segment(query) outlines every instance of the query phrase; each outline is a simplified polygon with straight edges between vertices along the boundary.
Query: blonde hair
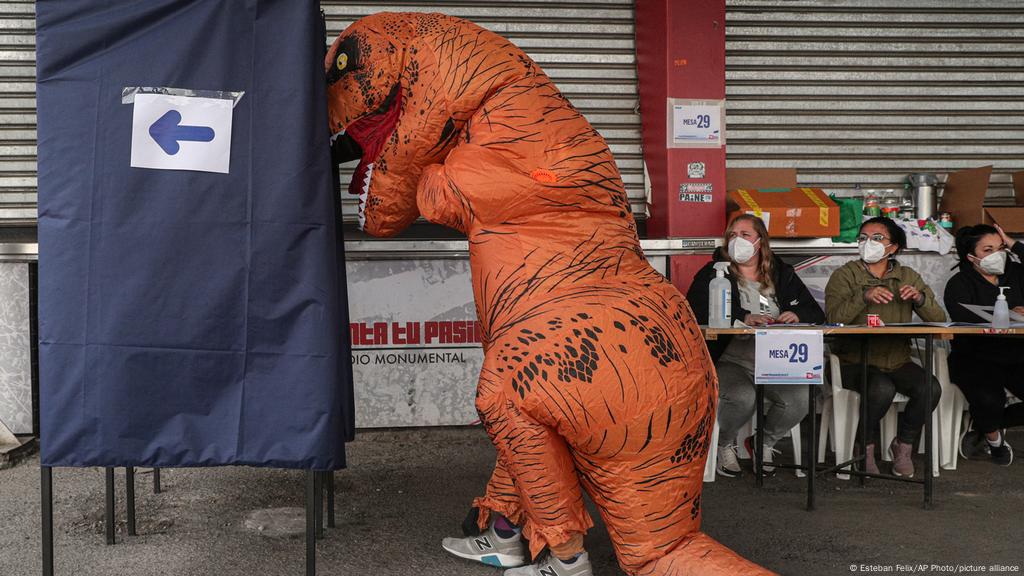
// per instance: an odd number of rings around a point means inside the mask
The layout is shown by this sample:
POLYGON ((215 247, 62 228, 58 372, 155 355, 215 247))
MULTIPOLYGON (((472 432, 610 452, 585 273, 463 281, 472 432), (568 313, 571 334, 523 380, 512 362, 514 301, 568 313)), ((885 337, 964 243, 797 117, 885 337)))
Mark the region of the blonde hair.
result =
MULTIPOLYGON (((759 217, 749 214, 742 214, 735 217, 726 228, 724 236, 724 243, 728 252, 729 235, 737 222, 746 221, 750 223, 760 238, 760 250, 755 254, 759 259, 758 268, 758 281, 761 286, 760 293, 767 295, 775 292, 774 279, 774 256, 769 243, 768 233, 763 221, 759 217)), ((740 272, 735 262, 730 259, 730 273, 738 279, 743 277, 740 272)))

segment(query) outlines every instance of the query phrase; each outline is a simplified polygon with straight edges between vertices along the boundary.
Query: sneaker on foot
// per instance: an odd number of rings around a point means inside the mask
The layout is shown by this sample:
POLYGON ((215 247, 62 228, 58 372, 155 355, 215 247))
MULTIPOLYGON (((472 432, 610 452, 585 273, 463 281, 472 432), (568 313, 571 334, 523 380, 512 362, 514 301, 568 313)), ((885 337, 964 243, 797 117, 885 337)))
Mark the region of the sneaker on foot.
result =
POLYGON ((492 566, 508 568, 522 566, 527 563, 526 549, 520 533, 510 538, 501 538, 494 532, 493 521, 490 527, 479 535, 461 538, 443 538, 442 547, 453 555, 492 566))
POLYGON ((914 467, 912 459, 913 445, 900 442, 898 438, 894 438, 890 447, 893 457, 893 465, 892 463, 893 474, 909 478, 914 476, 914 467))
POLYGON ((719 446, 717 456, 716 473, 722 476, 732 478, 738 477, 742 475, 742 469, 739 464, 735 445, 731 444, 727 446, 719 446))
POLYGON ((1013 460, 1013 451, 1010 445, 1006 442, 1004 437, 999 447, 994 447, 989 445, 992 462, 1002 466, 1009 466, 1013 460))
POLYGON ((544 559, 534 564, 504 571, 504 576, 594 576, 587 552, 584 552, 572 562, 564 562, 550 554, 544 559))
POLYGON ((984 460, 990 458, 990 449, 984 434, 973 430, 964 432, 961 437, 959 445, 959 452, 961 457, 972 460, 984 460))
POLYGON ((865 458, 863 465, 863 471, 872 474, 881 474, 875 458, 875 444, 867 444, 867 450, 864 452, 865 458))
MULTIPOLYGON (((781 451, 772 447, 764 452, 762 459, 762 476, 774 476, 776 469, 773 465, 773 458, 774 454, 781 454, 781 451)), ((756 456, 755 451, 757 448, 754 444, 755 436, 751 436, 745 439, 745 446, 756 464, 756 456)))

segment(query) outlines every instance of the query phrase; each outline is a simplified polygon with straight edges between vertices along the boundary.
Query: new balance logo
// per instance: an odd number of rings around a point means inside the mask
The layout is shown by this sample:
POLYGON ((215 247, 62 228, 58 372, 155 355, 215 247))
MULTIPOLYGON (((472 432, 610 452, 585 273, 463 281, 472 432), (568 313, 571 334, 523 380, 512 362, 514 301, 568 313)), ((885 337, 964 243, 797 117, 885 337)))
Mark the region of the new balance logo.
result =
POLYGON ((553 566, 549 564, 543 568, 542 567, 539 571, 540 576, 559 576, 558 572, 557 572, 553 566))
POLYGON ((473 540, 481 551, 493 548, 492 544, 488 541, 490 540, 486 537, 480 537, 473 540))

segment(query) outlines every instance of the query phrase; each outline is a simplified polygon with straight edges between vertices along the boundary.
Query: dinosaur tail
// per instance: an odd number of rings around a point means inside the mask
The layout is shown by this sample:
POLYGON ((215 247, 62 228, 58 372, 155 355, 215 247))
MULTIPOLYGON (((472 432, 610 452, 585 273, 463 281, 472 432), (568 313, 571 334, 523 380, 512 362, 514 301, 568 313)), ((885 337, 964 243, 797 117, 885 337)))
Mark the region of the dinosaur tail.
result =
POLYGON ((766 576, 776 573, 747 560, 702 532, 696 532, 663 557, 649 564, 637 572, 637 576, 766 576))

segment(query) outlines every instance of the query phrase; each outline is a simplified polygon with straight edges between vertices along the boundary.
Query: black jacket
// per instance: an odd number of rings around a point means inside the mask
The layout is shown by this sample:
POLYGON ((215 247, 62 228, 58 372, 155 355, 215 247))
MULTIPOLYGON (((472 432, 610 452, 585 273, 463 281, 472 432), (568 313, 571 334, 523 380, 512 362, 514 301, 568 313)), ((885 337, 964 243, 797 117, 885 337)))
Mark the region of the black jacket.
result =
MULTIPOLYGON (((993 306, 1000 290, 984 279, 972 266, 952 276, 947 283, 944 293, 944 303, 951 320, 955 322, 985 323, 989 322, 960 305, 964 303, 985 306, 993 306)), ((987 336, 957 336, 953 339, 951 362, 971 362, 983 360, 1003 365, 1024 364, 1024 339, 987 336)), ((998 285, 1010 287, 1004 291, 1009 308, 1024 306, 1024 266, 1007 258, 1004 274, 998 277, 998 285)), ((1024 243, 1017 241, 1010 250, 1024 260, 1024 243)))
MULTIPOLYGON (((825 317, 824 312, 797 275, 793 267, 774 256, 773 281, 775 288, 775 295, 781 312, 791 311, 797 315, 801 323, 816 324, 824 323, 825 317)), ((715 252, 711 261, 696 273, 687 294, 687 298, 698 322, 706 325, 709 317, 709 283, 717 276, 712 264, 729 260, 723 249, 719 248, 715 252)), ((747 313, 757 312, 745 310, 741 307, 736 278, 727 271, 725 276, 730 279, 732 294, 732 319, 743 321, 747 313)), ((718 339, 707 342, 713 360, 717 361, 731 340, 731 336, 723 336, 718 339)))

